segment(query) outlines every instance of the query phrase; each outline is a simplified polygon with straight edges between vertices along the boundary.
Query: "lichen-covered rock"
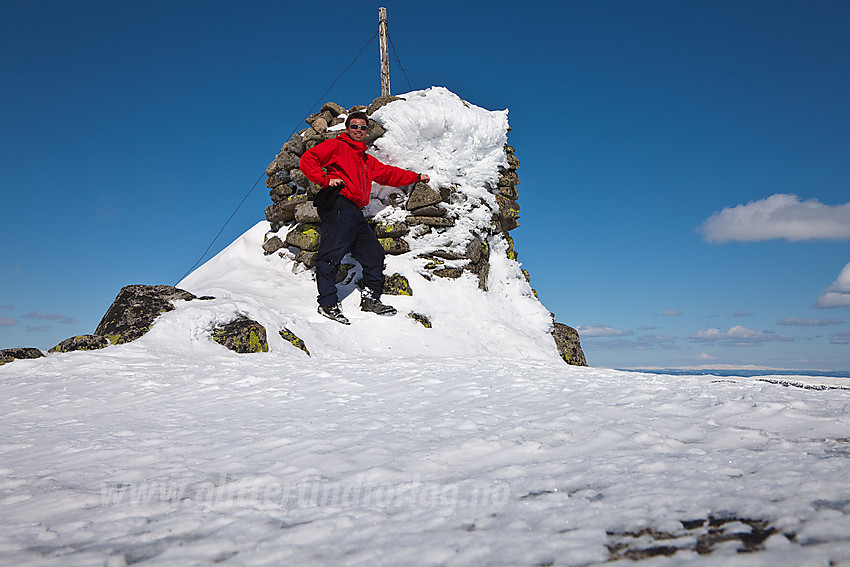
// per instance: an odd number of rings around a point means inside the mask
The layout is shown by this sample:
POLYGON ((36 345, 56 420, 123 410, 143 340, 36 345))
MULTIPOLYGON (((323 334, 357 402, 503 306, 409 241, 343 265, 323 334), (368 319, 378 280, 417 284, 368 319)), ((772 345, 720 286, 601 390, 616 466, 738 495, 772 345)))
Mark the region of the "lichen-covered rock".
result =
POLYGON ((451 227, 455 225, 455 221, 451 218, 443 217, 417 216, 407 216, 405 222, 409 225, 426 225, 434 227, 451 227))
MULTIPOLYGON (((290 195, 274 203, 265 209, 265 215, 267 220, 274 226, 278 228, 284 224, 291 222, 296 219, 296 208, 302 204, 308 202, 308 196, 303 194, 298 195, 290 195)), ((284 186, 288 189, 294 192, 294 189, 288 186, 284 186)))
POLYGON ((404 236, 409 232, 409 228, 407 224, 403 222, 380 222, 373 225, 373 229, 379 239, 382 238, 398 238, 404 236))
POLYGON ((285 246, 284 242, 277 236, 273 236, 264 242, 263 247, 265 254, 271 254, 285 246))
POLYGON ((368 128, 367 133, 363 141, 368 145, 366 146, 371 146, 376 140, 384 135, 386 131, 380 124, 375 121, 370 119, 368 123, 368 128))
POLYGON ((285 340, 297 348, 301 350, 310 356, 309 350, 308 350, 304 341, 287 328, 283 328, 283 329, 279 331, 279 335, 285 340))
POLYGON ((269 197, 271 197, 272 203, 279 203, 286 200, 287 198, 292 196, 295 192, 295 188, 285 183, 283 185, 279 185, 275 187, 269 191, 269 197))
POLYGON ((102 349, 109 345, 109 341, 105 337, 98 335, 81 335, 74 337, 68 338, 52 348, 47 352, 52 353, 61 353, 81 350, 86 351, 102 349))
POLYGON ((305 174, 299 169, 294 169, 289 172, 289 176, 292 181, 298 186, 306 190, 311 190, 318 191, 318 186, 307 178, 305 174))
POLYGON ((167 285, 130 285, 122 288, 93 334, 105 337, 111 344, 123 344, 137 339, 147 333, 156 318, 161 314, 175 309, 172 301, 179 300, 193 300, 197 297, 185 290, 167 285))
POLYGON ((404 254, 410 251, 410 246, 408 242, 401 238, 379 238, 378 240, 385 252, 386 253, 392 255, 399 255, 404 254))
POLYGON ((300 157, 287 151, 281 151, 274 160, 277 166, 277 171, 283 171, 287 172, 300 167, 300 157))
POLYGON ((265 218, 270 224, 279 228, 283 224, 290 222, 295 219, 294 209, 286 206, 285 201, 278 201, 265 208, 265 218))
POLYGON ((419 216, 442 217, 447 214, 447 210, 437 205, 430 205, 422 207, 416 209, 410 210, 410 214, 414 216, 419 216))
POLYGON ((383 106, 397 100, 406 100, 402 98, 394 96, 389 96, 383 97, 383 96, 377 98, 371 102, 369 106, 365 108, 366 114, 371 116, 374 112, 383 106))
POLYGON ((413 210, 430 205, 434 205, 443 201, 441 193, 433 189, 425 183, 419 182, 414 185, 407 202, 406 206, 408 210, 413 210))
POLYGON ((433 274, 439 277, 446 278, 455 279, 460 277, 463 272, 463 268, 453 267, 445 267, 433 270, 433 274))
POLYGON ((519 205, 516 201, 500 195, 496 195, 496 200, 499 207, 499 213, 502 219, 507 219, 516 221, 520 216, 520 209, 519 205))
POLYGON ((480 261, 484 252, 485 248, 484 244, 477 238, 472 238, 465 248, 466 256, 472 263, 476 263, 480 261))
POLYGON ((324 117, 320 116, 314 120, 311 125, 314 130, 319 133, 322 134, 327 131, 329 125, 327 120, 324 117))
MULTIPOLYGON (((266 181, 266 185, 270 190, 280 186, 285 184, 289 182, 290 180, 287 172, 278 171, 274 174, 268 177, 266 181)), ((270 197, 274 198, 278 193, 273 191, 270 191, 270 197)))
POLYGON ((411 312, 407 316, 415 320, 427 328, 432 328, 432 324, 429 319, 429 318, 424 315, 415 312, 411 312))
POLYGON ((281 170, 275 158, 267 167, 266 170, 266 176, 270 177, 274 176, 277 172, 281 170))
POLYGON ((573 328, 564 324, 555 322, 552 334, 561 357, 567 364, 578 366, 588 366, 586 359, 580 344, 580 338, 578 332, 573 328))
POLYGON ((213 330, 212 336, 214 341, 237 353, 251 353, 268 352, 266 329, 259 323, 243 315, 241 315, 232 321, 213 330))
POLYGON ((498 195, 515 201, 519 198, 518 192, 515 186, 509 185, 504 186, 499 184, 498 189, 498 195))
POLYGON ((323 141, 324 141, 324 136, 316 132, 313 128, 308 128, 298 133, 305 145, 305 151, 310 148, 323 141))
POLYGON ((321 107, 320 112, 330 112, 333 117, 337 117, 342 114, 347 114, 347 111, 337 103, 328 101, 321 107))
POLYGON ((320 225, 313 223, 297 224, 286 236, 286 243, 290 245, 295 246, 303 250, 312 251, 318 251, 320 242, 320 225))
POLYGON ((285 143, 281 149, 289 152, 298 156, 300 156, 306 151, 306 147, 304 141, 300 135, 296 133, 294 133, 289 140, 285 143))
POLYGON ((297 205, 295 209, 295 220, 302 223, 319 223, 320 219, 317 208, 312 201, 307 201, 297 205))
POLYGON ((43 357, 44 353, 39 349, 32 347, 17 347, 15 348, 11 348, 0 350, 0 365, 21 359, 35 359, 43 357))
POLYGON ((500 177, 498 181, 498 187, 514 187, 520 183, 519 178, 515 171, 507 170, 503 168, 500 168, 500 177))
POLYGON ((408 279, 404 276, 398 273, 395 273, 385 278, 382 290, 382 294, 400 296, 398 295, 413 296, 413 291, 408 279))
POLYGON ((507 162, 510 170, 516 170, 520 168, 520 160, 512 153, 507 153, 507 162))
POLYGON ((515 246, 514 239, 511 237, 506 235, 505 237, 508 245, 506 250, 506 254, 509 259, 514 260, 518 259, 518 255, 515 250, 515 246))
POLYGON ((313 251, 301 250, 296 254, 295 259, 298 262, 300 262, 310 268, 315 267, 317 259, 317 252, 313 251))

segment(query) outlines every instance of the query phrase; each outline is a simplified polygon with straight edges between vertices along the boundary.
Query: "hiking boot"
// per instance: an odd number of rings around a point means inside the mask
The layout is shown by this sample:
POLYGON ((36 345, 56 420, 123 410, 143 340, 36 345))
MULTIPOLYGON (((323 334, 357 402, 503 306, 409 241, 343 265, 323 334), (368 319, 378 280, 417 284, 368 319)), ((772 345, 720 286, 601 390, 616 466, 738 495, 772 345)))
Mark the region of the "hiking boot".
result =
POLYGON ((377 295, 373 290, 366 288, 361 293, 361 301, 360 306, 362 311, 375 313, 379 315, 384 315, 388 316, 397 314, 397 310, 393 307, 382 303, 377 295))
POLYGON ((326 306, 318 305, 318 313, 330 319, 349 326, 350 322, 341 311, 341 306, 338 302, 337 304, 326 306))

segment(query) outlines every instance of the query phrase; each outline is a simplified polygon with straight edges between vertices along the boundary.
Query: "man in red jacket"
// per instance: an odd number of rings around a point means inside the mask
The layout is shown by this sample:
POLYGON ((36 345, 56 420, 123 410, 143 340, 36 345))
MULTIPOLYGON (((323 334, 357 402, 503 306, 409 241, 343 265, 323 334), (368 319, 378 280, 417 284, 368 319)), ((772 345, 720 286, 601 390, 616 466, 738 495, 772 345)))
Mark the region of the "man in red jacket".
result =
POLYGON ((315 201, 321 221, 321 243, 317 254, 316 275, 318 294, 318 313, 344 324, 350 323, 341 310, 335 280, 338 267, 343 257, 350 251, 361 266, 363 274, 363 288, 361 294, 361 310, 392 316, 397 310, 379 301, 383 284, 384 250, 360 209, 370 203, 372 180, 382 185, 397 187, 430 180, 429 176, 387 165, 366 153, 366 145, 363 141, 367 132, 368 116, 362 112, 354 112, 347 117, 345 133, 316 145, 302 155, 300 168, 307 177, 322 188, 315 201))

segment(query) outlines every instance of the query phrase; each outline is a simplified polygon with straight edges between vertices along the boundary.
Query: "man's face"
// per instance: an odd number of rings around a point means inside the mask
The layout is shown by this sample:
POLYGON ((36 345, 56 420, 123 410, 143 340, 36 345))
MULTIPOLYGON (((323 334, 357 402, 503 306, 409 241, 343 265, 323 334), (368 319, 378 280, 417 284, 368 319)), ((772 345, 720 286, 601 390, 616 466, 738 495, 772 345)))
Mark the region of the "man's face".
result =
POLYGON ((347 133, 350 138, 356 141, 361 141, 365 138, 366 134, 365 128, 367 124, 366 120, 360 119, 353 119, 350 123, 346 130, 347 133))

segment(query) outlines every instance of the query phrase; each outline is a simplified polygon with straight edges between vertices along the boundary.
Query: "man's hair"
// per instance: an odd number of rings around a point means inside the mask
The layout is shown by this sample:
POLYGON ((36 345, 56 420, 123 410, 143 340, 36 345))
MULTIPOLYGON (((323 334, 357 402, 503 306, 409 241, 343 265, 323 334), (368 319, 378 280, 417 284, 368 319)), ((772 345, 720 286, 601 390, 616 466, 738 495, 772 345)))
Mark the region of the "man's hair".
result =
POLYGON ((345 127, 349 127, 353 119, 358 119, 366 121, 368 125, 368 117, 366 113, 361 111, 357 111, 352 113, 348 115, 345 122, 345 127))

